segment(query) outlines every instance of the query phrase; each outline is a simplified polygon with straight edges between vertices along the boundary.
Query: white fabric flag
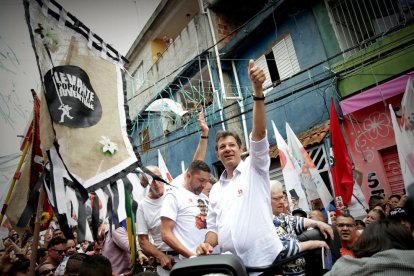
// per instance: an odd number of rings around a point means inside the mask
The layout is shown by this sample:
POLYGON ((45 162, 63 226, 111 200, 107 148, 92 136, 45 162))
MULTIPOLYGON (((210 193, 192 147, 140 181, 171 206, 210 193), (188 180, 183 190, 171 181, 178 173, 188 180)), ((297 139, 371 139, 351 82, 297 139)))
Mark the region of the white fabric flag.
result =
MULTIPOLYGON (((414 183, 414 87, 412 78, 410 77, 407 82, 406 89, 402 101, 401 105, 403 114, 402 115, 401 138, 404 144, 404 151, 406 155, 402 164, 401 162, 401 168, 406 191, 410 184, 414 183)), ((397 139, 397 144, 399 142, 397 139)))
POLYGON ((173 178, 170 173, 159 150, 158 151, 158 166, 160 170, 162 177, 170 183, 172 182, 173 178))
POLYGON ((301 185, 301 181, 299 176, 298 171, 295 166, 290 157, 288 147, 286 143, 280 134, 273 120, 271 120, 277 144, 280 159, 284 181, 286 191, 288 196, 289 202, 292 202, 291 197, 291 191, 294 190, 299 197, 299 208, 300 208, 306 211, 310 210, 308 203, 307 198, 303 190, 301 185))
POLYGON ((389 105, 390 112, 396 141, 399 159, 405 188, 407 191, 409 184, 414 183, 414 176, 410 169, 410 162, 414 164, 413 155, 413 149, 409 144, 406 138, 409 138, 403 136, 406 135, 405 131, 400 129, 393 109, 391 105, 389 105))
POLYGON ((317 169, 313 161, 303 146, 290 127, 288 123, 286 123, 286 128, 288 144, 289 151, 292 155, 293 158, 297 163, 299 167, 301 179, 305 187, 308 198, 311 201, 315 199, 320 198, 326 210, 328 210, 329 205, 333 198, 326 186, 317 169))

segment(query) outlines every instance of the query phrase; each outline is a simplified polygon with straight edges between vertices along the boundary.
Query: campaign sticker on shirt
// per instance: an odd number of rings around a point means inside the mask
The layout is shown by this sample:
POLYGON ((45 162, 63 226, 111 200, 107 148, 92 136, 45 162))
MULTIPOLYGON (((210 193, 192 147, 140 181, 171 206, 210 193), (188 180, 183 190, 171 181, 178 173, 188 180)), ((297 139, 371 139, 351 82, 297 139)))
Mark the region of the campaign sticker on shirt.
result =
POLYGON ((199 229, 206 229, 207 227, 207 220, 208 208, 208 204, 207 200, 199 199, 197 201, 197 207, 199 208, 200 212, 196 217, 196 227, 199 229))
POLYGON ((102 116, 102 107, 99 99, 91 84, 89 76, 82 68, 71 65, 54 67, 47 72, 44 77, 44 81, 46 93, 46 99, 51 116, 54 122, 73 128, 81 128, 90 127, 98 123, 102 116))

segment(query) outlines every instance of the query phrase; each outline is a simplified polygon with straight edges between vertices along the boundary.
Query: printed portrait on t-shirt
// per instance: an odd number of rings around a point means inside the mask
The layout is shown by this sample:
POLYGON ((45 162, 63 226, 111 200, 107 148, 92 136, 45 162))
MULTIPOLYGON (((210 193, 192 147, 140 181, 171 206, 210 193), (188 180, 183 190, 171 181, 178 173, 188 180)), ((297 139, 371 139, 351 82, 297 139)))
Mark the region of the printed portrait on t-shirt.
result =
POLYGON ((205 201, 201 199, 198 199, 198 206, 200 210, 200 214, 196 216, 196 225, 198 229, 206 229, 207 227, 207 217, 208 207, 205 201))

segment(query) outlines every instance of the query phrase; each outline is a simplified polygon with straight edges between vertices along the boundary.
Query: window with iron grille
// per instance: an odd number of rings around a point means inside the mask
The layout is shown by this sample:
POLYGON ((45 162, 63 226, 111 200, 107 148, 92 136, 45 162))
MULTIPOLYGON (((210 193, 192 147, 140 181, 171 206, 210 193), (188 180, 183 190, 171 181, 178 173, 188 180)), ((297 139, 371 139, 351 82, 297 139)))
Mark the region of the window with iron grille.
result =
POLYGON ((348 56, 381 38, 385 34, 390 33, 402 28, 412 21, 414 17, 414 0, 326 0, 327 5, 332 23, 341 48, 345 52, 344 56, 348 56))
MULTIPOLYGON (((331 181, 329 173, 329 166, 326 152, 323 144, 306 149, 313 161, 315 166, 323 180, 329 191, 332 193, 331 181)), ((282 169, 279 164, 275 164, 275 166, 269 173, 270 179, 274 179, 280 181, 283 185, 285 189, 282 169)))

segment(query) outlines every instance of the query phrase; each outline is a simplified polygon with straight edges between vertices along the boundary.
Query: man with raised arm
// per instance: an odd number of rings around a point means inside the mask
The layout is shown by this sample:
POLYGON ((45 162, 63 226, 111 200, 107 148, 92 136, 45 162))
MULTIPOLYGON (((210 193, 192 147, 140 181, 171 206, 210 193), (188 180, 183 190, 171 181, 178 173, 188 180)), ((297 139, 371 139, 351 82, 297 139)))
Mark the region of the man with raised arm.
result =
POLYGON ((216 245, 220 246, 223 252, 229 251, 239 256, 246 266, 264 266, 272 264, 277 258, 283 247, 272 222, 272 212, 270 200, 269 168, 270 158, 268 153, 269 147, 267 136, 264 97, 262 85, 265 80, 265 75, 262 69, 254 66, 254 61, 250 59, 248 67, 248 74, 253 87, 253 124, 250 136, 250 155, 244 162, 241 157, 243 151, 240 137, 235 133, 228 131, 218 132, 216 136, 216 153, 218 158, 226 168, 218 182, 213 187, 210 193, 210 207, 207 222, 207 232, 204 243, 200 244, 196 250, 197 255, 207 254, 211 253, 216 245))
MULTIPOLYGON (((157 262, 157 273, 162 276, 168 275, 173 265, 178 259, 178 252, 172 249, 162 240, 161 233, 161 223, 160 214, 162 206, 166 193, 166 188, 163 182, 153 179, 147 196, 139 203, 138 211, 137 228, 138 239, 140 247, 147 255, 155 258, 157 262), (150 237, 152 238, 152 242, 150 241, 150 237)), ((205 120, 204 114, 201 111, 198 115, 198 123, 201 131, 201 135, 197 150, 194 155, 194 160, 204 160, 207 147, 208 127, 205 120)), ((158 167, 154 166, 147 166, 147 169, 157 176, 161 178, 161 173, 158 167)), ((148 180, 143 173, 140 177, 141 183, 148 182, 148 180)))

